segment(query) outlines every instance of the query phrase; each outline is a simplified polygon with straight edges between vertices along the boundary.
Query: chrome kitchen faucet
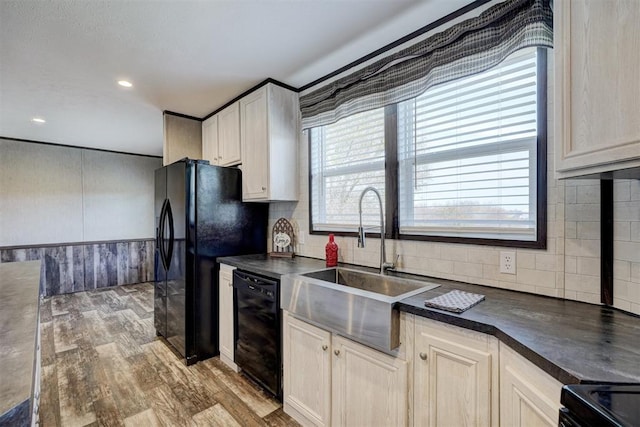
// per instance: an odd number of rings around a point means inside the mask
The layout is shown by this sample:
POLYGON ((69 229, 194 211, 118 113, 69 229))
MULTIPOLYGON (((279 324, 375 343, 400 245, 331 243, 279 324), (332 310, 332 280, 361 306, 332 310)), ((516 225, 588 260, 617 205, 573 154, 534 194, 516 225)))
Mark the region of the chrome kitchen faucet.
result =
POLYGON ((384 274, 386 270, 395 268, 395 263, 387 263, 385 253, 385 233, 384 220, 381 195, 376 188, 369 186, 364 189, 361 194, 359 200, 359 216, 358 239, 358 248, 365 248, 365 233, 364 228, 362 225, 362 201, 364 196, 368 191, 372 191, 377 197, 379 203, 380 225, 380 234, 381 238, 380 243, 381 248, 380 251, 380 274, 384 274))

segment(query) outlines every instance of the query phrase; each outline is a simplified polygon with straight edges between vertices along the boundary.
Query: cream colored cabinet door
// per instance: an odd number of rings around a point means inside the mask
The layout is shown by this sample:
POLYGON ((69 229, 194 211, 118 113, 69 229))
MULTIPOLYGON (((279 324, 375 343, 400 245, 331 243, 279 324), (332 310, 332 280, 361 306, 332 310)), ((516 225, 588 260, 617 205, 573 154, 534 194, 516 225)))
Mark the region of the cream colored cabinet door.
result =
POLYGON ((294 201, 298 199, 298 152, 297 148, 299 141, 299 106, 297 93, 273 84, 269 83, 242 98, 239 102, 240 108, 240 136, 242 149, 243 201, 294 201))
POLYGON ((233 272, 235 268, 221 263, 219 275, 219 341, 220 359, 237 372, 238 369, 234 362, 234 333, 233 288, 233 272))
POLYGON ((202 158, 209 161, 211 165, 219 165, 218 158, 218 115, 209 118, 202 123, 202 158))
POLYGON ((323 426, 330 426, 331 404, 331 336, 329 332, 299 320, 284 312, 283 327, 283 363, 284 367, 283 380, 283 395, 284 411, 304 425, 323 426))
POLYGON ((366 426, 370 427, 383 426, 405 427, 408 422, 408 375, 407 362, 361 345, 339 336, 333 335, 332 341, 332 423, 334 427, 366 426))
POLYGON ((432 427, 451 426, 489 426, 498 424, 497 396, 498 368, 498 342, 494 337, 422 318, 416 317, 414 351, 414 426, 428 426, 432 427))
POLYGON ((557 176, 561 178, 584 175, 640 166, 640 79, 637 74, 640 69, 640 0, 561 0, 554 3, 554 22, 555 126, 556 168, 557 176))
POLYGON ((163 165, 167 165, 186 157, 193 159, 202 159, 202 122, 198 119, 179 116, 172 113, 163 112, 163 165))
POLYGON ((235 102, 218 113, 218 158, 220 166, 233 166, 241 163, 240 121, 239 102, 235 102))
POLYGON ((240 100, 240 115, 242 150, 243 155, 242 164, 243 177, 242 181, 243 191, 243 200, 267 200, 269 193, 269 151, 267 107, 267 87, 265 86, 248 95, 240 100))
POLYGON ((504 344, 500 342, 500 425, 506 427, 557 426, 560 406, 560 396, 562 384, 547 374, 504 344))

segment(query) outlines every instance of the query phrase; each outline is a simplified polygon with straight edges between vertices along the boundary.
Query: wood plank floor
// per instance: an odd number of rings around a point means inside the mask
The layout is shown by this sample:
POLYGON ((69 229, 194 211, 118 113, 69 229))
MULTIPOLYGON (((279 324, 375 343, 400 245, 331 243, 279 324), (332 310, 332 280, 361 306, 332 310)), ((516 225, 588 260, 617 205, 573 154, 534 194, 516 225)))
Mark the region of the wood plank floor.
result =
POLYGON ((280 403, 269 396, 248 380, 232 371, 216 357, 188 367, 183 364, 161 340, 156 337, 153 322, 153 284, 146 283, 46 298, 41 308, 42 368, 40 424, 47 426, 298 426, 296 422, 284 413, 280 403))

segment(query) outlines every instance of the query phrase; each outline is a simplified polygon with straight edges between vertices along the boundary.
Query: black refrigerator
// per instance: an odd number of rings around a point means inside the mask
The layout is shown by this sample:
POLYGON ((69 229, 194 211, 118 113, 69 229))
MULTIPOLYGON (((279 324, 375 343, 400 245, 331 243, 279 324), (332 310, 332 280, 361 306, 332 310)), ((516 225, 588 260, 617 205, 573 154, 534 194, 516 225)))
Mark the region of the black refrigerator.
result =
POLYGON ((156 233, 154 308, 154 322, 157 335, 162 336, 185 361, 188 365, 219 354, 218 273, 217 257, 266 252, 268 204, 242 202, 241 170, 210 165, 207 161, 183 159, 155 171, 155 211, 156 233))

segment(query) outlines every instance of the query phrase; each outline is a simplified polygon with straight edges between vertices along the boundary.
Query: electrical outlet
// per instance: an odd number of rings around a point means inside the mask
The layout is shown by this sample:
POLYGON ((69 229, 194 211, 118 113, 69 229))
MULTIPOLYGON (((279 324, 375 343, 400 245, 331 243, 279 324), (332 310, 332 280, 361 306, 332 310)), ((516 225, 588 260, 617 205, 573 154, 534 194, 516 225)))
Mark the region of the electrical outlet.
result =
POLYGON ((516 274, 516 252, 512 251, 500 251, 500 273, 512 274, 516 274))

